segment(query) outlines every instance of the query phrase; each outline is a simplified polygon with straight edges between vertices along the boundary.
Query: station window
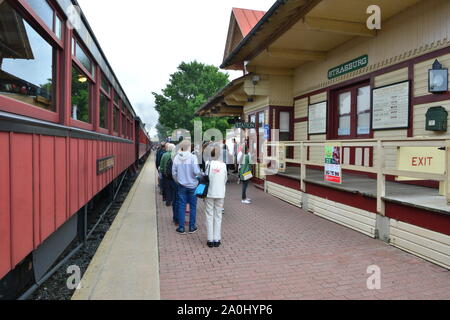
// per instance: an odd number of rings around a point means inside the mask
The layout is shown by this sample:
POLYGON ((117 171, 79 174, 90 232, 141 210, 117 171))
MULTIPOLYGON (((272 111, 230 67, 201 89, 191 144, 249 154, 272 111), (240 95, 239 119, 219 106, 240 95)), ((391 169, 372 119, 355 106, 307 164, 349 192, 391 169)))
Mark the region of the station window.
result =
POLYGON ((279 132, 279 137, 280 141, 289 141, 290 139, 290 112, 280 112, 279 123, 280 121, 279 128, 280 128, 279 132))
POLYGON ((28 4, 38 16, 42 19, 49 29, 53 31, 58 38, 58 39, 62 39, 62 22, 54 10, 47 1, 43 0, 25 0, 28 4))
POLYGON ((368 136, 371 131, 371 87, 368 85, 357 86, 337 91, 336 94, 337 99, 335 100, 337 113, 337 129, 336 136, 340 138, 352 138, 368 136))
POLYGON ((100 118, 99 124, 101 128, 108 129, 108 109, 109 101, 107 97, 102 93, 100 95, 100 106, 99 110, 100 118))
POLYGON ((367 87, 358 88, 357 115, 357 135, 366 135, 370 133, 371 125, 371 90, 370 86, 365 86, 367 87))
POLYGON ((341 136, 349 136, 351 131, 351 92, 344 92, 339 95, 339 122, 338 135, 341 136))
POLYGON ((85 75, 75 67, 72 67, 72 118, 84 122, 89 123, 91 122, 90 109, 90 103, 91 85, 86 75, 85 75))
POLYGON ((262 134, 264 133, 265 123, 265 114, 266 113, 263 112, 259 113, 258 118, 258 123, 259 131, 260 135, 262 132, 262 134))
POLYGON ((54 92, 56 62, 56 49, 39 35, 22 17, 16 10, 11 7, 7 1, 0 2, 0 13, 3 27, 0 27, 0 95, 6 96, 50 111, 56 111, 55 104, 53 100, 54 92))

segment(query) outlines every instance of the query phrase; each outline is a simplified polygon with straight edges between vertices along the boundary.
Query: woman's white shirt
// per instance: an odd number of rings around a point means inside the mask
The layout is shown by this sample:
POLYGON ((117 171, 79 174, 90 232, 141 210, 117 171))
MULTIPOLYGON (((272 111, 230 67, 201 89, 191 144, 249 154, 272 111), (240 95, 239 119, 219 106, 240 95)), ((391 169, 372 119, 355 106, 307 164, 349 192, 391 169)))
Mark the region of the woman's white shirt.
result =
POLYGON ((207 166, 205 174, 209 175, 209 182, 210 180, 207 198, 220 199, 224 199, 226 194, 226 184, 228 179, 228 175, 227 168, 226 164, 220 161, 212 161, 207 164, 207 166))

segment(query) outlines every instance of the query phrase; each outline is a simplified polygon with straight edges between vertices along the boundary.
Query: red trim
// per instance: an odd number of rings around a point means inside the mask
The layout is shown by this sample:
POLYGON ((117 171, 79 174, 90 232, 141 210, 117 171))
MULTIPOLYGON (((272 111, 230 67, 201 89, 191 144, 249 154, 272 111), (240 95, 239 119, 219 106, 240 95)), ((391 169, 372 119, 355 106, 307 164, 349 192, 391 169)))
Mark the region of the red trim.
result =
POLYGON ((83 122, 78 120, 70 119, 70 124, 73 128, 74 127, 90 131, 93 131, 93 127, 94 127, 92 124, 83 122))
POLYGON ((290 178, 277 175, 273 175, 271 176, 267 176, 266 179, 267 181, 284 186, 285 187, 290 188, 295 190, 300 191, 300 183, 298 180, 290 178))
POLYGON ((264 185, 265 181, 261 179, 254 177, 251 181, 256 184, 261 186, 264 185))
POLYGON ((364 210, 377 214, 377 206, 376 199, 371 198, 364 196, 360 194, 356 194, 344 191, 337 190, 326 187, 321 186, 310 183, 306 183, 306 193, 322 198, 346 205, 364 210))
POLYGON ((309 118, 308 117, 304 117, 302 118, 298 118, 294 119, 294 123, 296 123, 307 122, 309 118))
POLYGON ((417 226, 423 228, 444 234, 450 236, 450 217, 446 215, 409 206, 400 205, 396 203, 386 202, 386 216, 390 218, 417 226))
POLYGON ((439 94, 431 94, 419 97, 416 97, 412 98, 413 104, 414 105, 419 105, 423 104, 432 103, 450 100, 450 92, 445 92, 447 93, 439 94))
POLYGON ((408 78, 410 85, 410 95, 409 99, 410 103, 409 110, 409 126, 407 132, 407 137, 410 137, 409 138, 414 136, 414 105, 413 101, 414 93, 414 88, 415 84, 414 77, 415 79, 414 65, 410 64, 408 68, 408 78))
POLYGON ((59 117, 58 113, 52 112, 20 101, 4 96, 0 95, 0 110, 3 111, 34 118, 51 122, 58 123, 59 121, 59 117))
MULTIPOLYGON (((20 14, 22 14, 29 24, 35 28, 38 33, 42 36, 48 41, 54 42, 54 44, 62 50, 64 45, 63 40, 58 39, 56 35, 38 15, 34 11, 25 0, 16 0, 14 6, 14 3, 10 3, 14 8, 18 10, 20 14)), ((53 25, 54 25, 56 9, 51 2, 47 1, 47 2, 52 9, 54 14, 53 15, 53 25)))

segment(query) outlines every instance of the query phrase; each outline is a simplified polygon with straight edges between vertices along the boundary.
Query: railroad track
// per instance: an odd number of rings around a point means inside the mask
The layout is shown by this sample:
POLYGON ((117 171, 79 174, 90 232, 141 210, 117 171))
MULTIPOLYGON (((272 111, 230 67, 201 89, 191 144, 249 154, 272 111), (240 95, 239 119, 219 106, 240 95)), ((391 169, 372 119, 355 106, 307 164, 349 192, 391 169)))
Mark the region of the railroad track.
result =
POLYGON ((95 217, 89 224, 85 242, 78 241, 67 248, 65 252, 52 269, 48 271, 44 277, 29 287, 24 294, 23 293, 17 300, 69 300, 73 294, 74 290, 67 287, 67 280, 71 274, 66 273, 69 266, 78 266, 83 275, 87 268, 97 249, 121 208, 125 200, 127 195, 134 183, 139 172, 132 176, 127 171, 123 176, 115 192, 111 203, 105 203, 103 208, 89 212, 89 217, 95 217))

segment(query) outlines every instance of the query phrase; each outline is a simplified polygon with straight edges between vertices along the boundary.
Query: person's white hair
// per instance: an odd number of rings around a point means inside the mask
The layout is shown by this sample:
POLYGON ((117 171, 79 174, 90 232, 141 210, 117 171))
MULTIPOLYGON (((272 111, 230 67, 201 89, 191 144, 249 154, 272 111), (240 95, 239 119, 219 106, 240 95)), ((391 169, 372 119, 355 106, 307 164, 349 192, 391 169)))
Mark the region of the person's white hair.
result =
POLYGON ((166 150, 169 152, 173 152, 175 149, 177 147, 173 144, 169 144, 166 146, 166 150))

